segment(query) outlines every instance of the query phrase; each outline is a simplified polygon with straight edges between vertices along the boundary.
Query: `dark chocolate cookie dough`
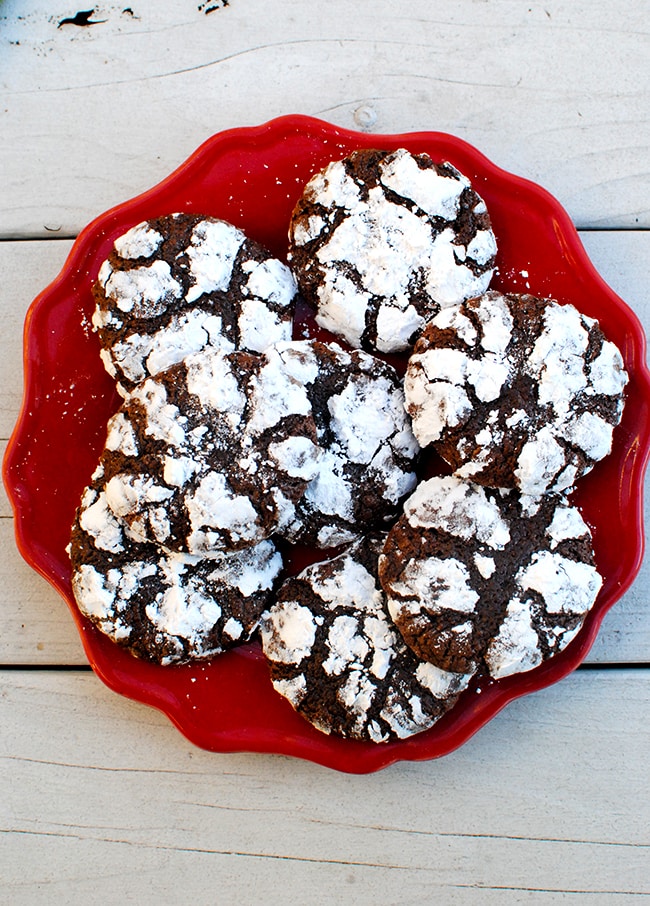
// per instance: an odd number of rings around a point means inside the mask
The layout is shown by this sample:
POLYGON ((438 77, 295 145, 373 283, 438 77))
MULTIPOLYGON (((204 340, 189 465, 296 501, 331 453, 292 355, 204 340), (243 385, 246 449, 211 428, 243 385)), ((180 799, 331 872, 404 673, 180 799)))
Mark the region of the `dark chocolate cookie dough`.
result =
POLYGON ((355 346, 371 351, 392 352, 408 349, 427 319, 443 308, 486 291, 494 269, 496 245, 485 203, 471 187, 469 180, 448 163, 436 164, 428 155, 399 151, 359 150, 343 160, 333 162, 309 181, 291 218, 289 260, 302 293, 315 310, 317 322, 355 346))
POLYGON ((469 678, 444 671, 418 660, 404 644, 392 625, 377 578, 377 559, 384 537, 375 535, 355 542, 334 559, 313 565, 281 586, 276 601, 261 617, 260 630, 275 689, 286 698, 300 714, 322 731, 352 738, 384 742, 394 738, 404 738, 429 728, 453 705, 469 678))
POLYGON ((240 549, 265 540, 295 518, 294 506, 317 471, 321 454, 307 390, 282 368, 278 358, 208 348, 137 385, 110 422, 105 450, 101 458, 107 503, 113 513, 127 525, 134 540, 158 543, 166 549, 204 555, 216 550, 240 549))
POLYGON ((444 669, 471 674, 479 670, 497 678, 531 669, 566 646, 581 627, 599 591, 602 581, 595 566, 590 532, 577 509, 571 506, 563 495, 544 495, 536 501, 516 493, 490 489, 448 475, 422 482, 404 506, 404 514, 389 533, 379 564, 380 581, 388 599, 389 612, 406 642, 418 656, 444 669))
POLYGON ((613 428, 620 421, 627 378, 619 350, 605 337, 597 322, 578 312, 574 307, 528 295, 489 293, 439 313, 425 328, 410 357, 404 384, 408 412, 412 416, 414 432, 423 446, 432 444, 459 476, 493 487, 515 487, 527 495, 567 489, 611 450, 613 428))
POLYGON ((209 558, 165 552, 156 545, 135 542, 107 505, 100 469, 84 493, 74 523, 69 551, 72 565, 72 589, 79 608, 101 631, 138 657, 162 664, 169 664, 209 657, 247 641, 256 630, 260 613, 267 606, 282 565, 281 557, 271 542, 266 541, 242 551, 216 554, 209 558))
POLYGON ((308 543, 321 548, 338 546, 395 516, 401 502, 415 486, 416 476, 414 468, 419 449, 405 412, 402 383, 392 366, 363 351, 345 351, 337 345, 307 340, 275 344, 265 354, 305 389, 310 402, 321 454, 315 472, 302 497, 296 503, 296 519, 283 530, 284 536, 294 542, 308 543))
POLYGON ((271 343, 291 337, 296 284, 288 267, 234 226, 216 218, 177 213, 139 224, 115 241, 113 250, 101 268, 94 289, 96 307, 92 322, 98 333, 105 367, 117 380, 123 394, 145 378, 210 345, 261 353, 271 343))

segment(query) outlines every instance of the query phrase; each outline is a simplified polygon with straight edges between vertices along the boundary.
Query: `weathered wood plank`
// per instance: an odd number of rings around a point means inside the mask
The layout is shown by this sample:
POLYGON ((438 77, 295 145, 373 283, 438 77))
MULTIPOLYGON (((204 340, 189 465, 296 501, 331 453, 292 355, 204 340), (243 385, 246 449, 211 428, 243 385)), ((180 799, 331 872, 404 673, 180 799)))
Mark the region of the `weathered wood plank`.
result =
POLYGON ((75 16, 76 8, 61 2, 6 0, 0 9, 0 160, 0 237, 71 235, 101 211, 153 185, 184 160, 206 137, 227 127, 259 123, 285 113, 306 113, 346 127, 380 133, 431 129, 454 133, 476 145, 500 166, 541 183, 557 196, 580 226, 650 226, 648 160, 650 121, 639 113, 648 109, 647 48, 647 4, 641 0, 628 0, 614 16, 608 0, 549 0, 545 4, 478 0, 413 0, 407 5, 388 0, 365 5, 342 0, 319 4, 288 0, 235 0, 188 4, 159 0, 129 6, 97 4, 86 28, 64 21, 75 16))
POLYGON ((184 902, 355 903, 381 903, 558 903, 578 896, 578 902, 638 902, 650 897, 648 872, 650 796, 644 762, 650 739, 650 693, 644 671, 582 671, 557 686, 512 704, 459 751, 435 762, 399 764, 372 776, 348 776, 282 757, 209 754, 191 747, 159 714, 110 694, 90 672, 2 672, 0 760, 0 865, 5 903, 75 902, 92 890, 94 903, 149 902, 169 887, 183 891, 184 902))
POLYGON ((0 308, 2 320, 2 330, 0 334, 0 439, 7 440, 15 423, 21 405, 23 389, 22 381, 23 367, 23 330, 26 313, 32 301, 58 274, 72 245, 70 240, 54 241, 18 242, 0 242, 0 308))

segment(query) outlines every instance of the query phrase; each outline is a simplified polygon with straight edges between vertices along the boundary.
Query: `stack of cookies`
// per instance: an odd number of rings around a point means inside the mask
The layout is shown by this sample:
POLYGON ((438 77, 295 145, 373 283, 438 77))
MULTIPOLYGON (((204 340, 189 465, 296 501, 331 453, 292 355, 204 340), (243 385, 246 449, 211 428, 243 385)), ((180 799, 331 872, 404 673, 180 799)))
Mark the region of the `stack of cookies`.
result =
POLYGON ((95 323, 103 361, 125 400, 108 425, 106 446, 77 512, 70 547, 73 589, 79 607, 101 630, 136 655, 165 665, 214 656, 259 634, 275 688, 313 725, 327 733, 381 742, 426 730, 452 707, 475 676, 497 679, 533 668, 565 647, 579 630, 600 589, 589 529, 568 496, 581 476, 611 451, 612 433, 621 418, 626 377, 620 353, 594 322, 566 303, 490 290, 497 245, 485 203, 456 168, 403 151, 359 151, 329 165, 308 182, 290 220, 288 264, 282 263, 232 225, 211 217, 175 213, 137 226, 118 239, 95 284, 95 323), (312 309, 315 323, 332 339, 294 338, 293 312, 298 296, 312 309), (285 568, 286 554, 295 544, 309 547, 314 563, 295 576, 285 568))

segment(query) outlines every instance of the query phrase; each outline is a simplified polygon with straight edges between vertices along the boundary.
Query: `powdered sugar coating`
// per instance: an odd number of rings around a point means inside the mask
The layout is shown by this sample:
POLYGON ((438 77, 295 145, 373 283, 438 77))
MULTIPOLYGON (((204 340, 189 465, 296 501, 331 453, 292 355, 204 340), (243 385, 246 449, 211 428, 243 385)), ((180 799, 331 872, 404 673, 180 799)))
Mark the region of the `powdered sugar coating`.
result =
POLYGON ((113 514, 129 527, 130 536, 142 543, 156 543, 168 550, 203 555, 226 549, 237 549, 257 544, 295 520, 295 503, 317 471, 321 454, 307 392, 292 376, 276 367, 276 358, 208 348, 138 385, 109 424, 108 442, 101 459, 106 500, 113 514))
POLYGON ((124 394, 142 380, 182 360, 187 355, 209 346, 260 352, 273 343, 291 337, 293 309, 297 288, 289 268, 234 226, 219 219, 185 214, 175 214, 137 225, 115 241, 113 252, 101 267, 94 291, 96 303, 92 324, 99 334, 104 365, 118 382, 118 389, 124 394))
POLYGON ((485 208, 465 177, 449 164, 437 165, 425 154, 415 155, 400 148, 395 152, 357 151, 342 161, 334 161, 309 181, 293 214, 290 229, 290 258, 301 289, 316 310, 317 323, 345 339, 351 346, 384 353, 407 350, 427 318, 444 308, 486 291, 492 275, 497 246, 485 208))
POLYGON ((494 487, 513 487, 530 496, 567 489, 611 451, 613 429, 620 421, 627 377, 619 350, 604 336, 597 323, 570 306, 526 295, 504 294, 493 291, 433 318, 409 358, 404 387, 408 410, 413 420, 413 429, 422 446, 432 444, 462 477, 494 487))
POLYGON ((563 495, 544 495, 533 508, 514 489, 508 492, 480 487, 451 475, 422 482, 404 507, 404 514, 389 533, 379 564, 380 581, 387 595, 389 613, 407 643, 417 655, 443 669, 459 672, 488 672, 496 678, 528 670, 564 648, 579 630, 603 583, 594 562, 590 531, 576 508, 569 505, 563 495))
POLYGON ((73 593, 80 610, 104 633, 137 656, 163 664, 169 664, 210 657, 249 640, 256 628, 259 615, 268 602, 282 567, 281 557, 271 542, 266 541, 240 552, 229 552, 205 558, 179 553, 167 553, 158 547, 134 541, 127 528, 112 516, 103 490, 101 468, 94 477, 93 484, 85 490, 73 529, 70 548, 73 593))
POLYGON ((310 566, 297 576, 286 581, 280 589, 276 601, 261 617, 260 630, 265 655, 269 662, 273 684, 277 691, 288 699, 296 710, 323 732, 381 743, 393 738, 404 738, 428 728, 453 705, 468 681, 468 677, 456 675, 418 661, 402 642, 391 623, 376 572, 377 557, 383 542, 383 536, 370 536, 354 543, 332 560, 310 566))
MULTIPOLYGON (((271 364, 291 376, 308 394, 316 427, 321 454, 316 472, 296 506, 296 520, 282 531, 289 540, 312 543, 324 549, 354 540, 360 529, 366 529, 394 515, 401 501, 415 486, 416 476, 414 466, 419 449, 404 409, 404 398, 400 380, 392 367, 365 352, 348 352, 336 345, 307 340, 276 344, 265 353, 271 364)), ((267 407, 273 408, 272 396, 266 393, 267 407)))

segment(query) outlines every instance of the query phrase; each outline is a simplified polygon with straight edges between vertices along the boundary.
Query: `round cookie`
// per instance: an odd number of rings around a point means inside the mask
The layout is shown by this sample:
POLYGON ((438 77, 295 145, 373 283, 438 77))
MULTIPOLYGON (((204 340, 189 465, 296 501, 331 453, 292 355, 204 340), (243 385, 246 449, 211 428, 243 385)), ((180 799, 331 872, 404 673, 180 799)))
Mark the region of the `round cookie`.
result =
POLYGON ((566 490, 611 450, 613 428, 620 421, 627 378, 619 350, 605 337, 597 322, 568 305, 528 295, 489 293, 439 313, 425 328, 409 360, 404 385, 408 411, 413 420, 413 429, 423 447, 431 444, 461 477, 492 487, 518 488, 524 495, 566 490))
POLYGON ((101 457, 107 503, 114 515, 127 524, 133 540, 161 544, 165 549, 204 555, 217 550, 238 549, 259 543, 296 517, 294 506, 317 471, 321 452, 306 390, 281 365, 277 358, 208 348, 139 384, 110 421, 105 449, 101 457))
POLYGON ((296 516, 282 531, 287 540, 328 548, 349 542, 362 531, 384 523, 395 515, 402 500, 415 487, 416 477, 414 469, 419 449, 405 411, 401 380, 390 365, 363 351, 344 351, 339 345, 306 340, 276 344, 265 353, 270 361, 274 361, 304 388, 310 401, 321 454, 316 470, 303 495, 296 503, 296 516))
POLYGON ((385 742, 394 738, 404 738, 427 729, 451 708, 468 682, 468 677, 446 672, 418 660, 404 644, 391 623, 377 578, 377 558, 383 543, 383 535, 369 535, 353 544, 332 560, 315 564, 282 584, 274 604, 260 617, 260 632, 274 687, 304 717, 323 732, 351 738, 385 742))
POLYGON ((379 574, 391 615, 404 640, 418 656, 445 670, 471 673, 478 670, 497 678, 530 670, 564 648, 578 632, 601 587, 602 580, 595 567, 590 532, 577 509, 569 504, 563 495, 543 495, 538 499, 524 498, 515 491, 498 491, 446 475, 422 482, 404 506, 404 514, 389 532, 379 563, 379 574))
POLYGON ((426 320, 441 309, 486 291, 495 266, 496 244, 485 203, 471 187, 470 182, 449 163, 437 164, 426 154, 412 154, 403 148, 395 151, 359 150, 340 161, 333 162, 310 179, 292 214, 289 233, 289 260, 304 298, 315 308, 317 322, 355 347, 385 353, 409 349, 426 320))
POLYGON ((230 223, 211 217, 177 213, 138 224, 116 240, 112 252, 102 266, 93 290, 96 304, 92 322, 100 338, 102 360, 123 394, 148 376, 157 373, 206 346, 222 346, 260 353, 271 343, 291 337, 296 284, 288 267, 230 223))
POLYGON ((134 543, 123 525, 111 513, 103 488, 100 469, 92 485, 85 490, 74 524, 69 552, 72 565, 72 589, 80 610, 106 635, 138 657, 164 665, 209 657, 247 641, 256 630, 260 613, 267 606, 282 566, 281 556, 269 540, 240 552, 229 552, 202 558, 185 554, 166 553, 156 545, 134 543))

